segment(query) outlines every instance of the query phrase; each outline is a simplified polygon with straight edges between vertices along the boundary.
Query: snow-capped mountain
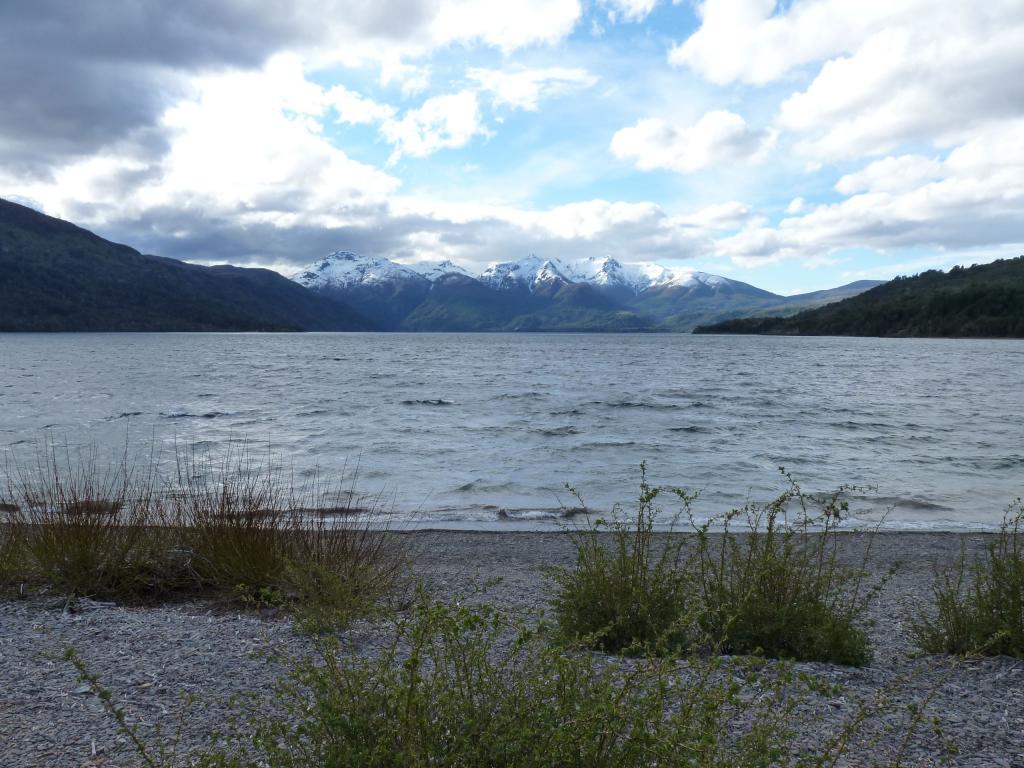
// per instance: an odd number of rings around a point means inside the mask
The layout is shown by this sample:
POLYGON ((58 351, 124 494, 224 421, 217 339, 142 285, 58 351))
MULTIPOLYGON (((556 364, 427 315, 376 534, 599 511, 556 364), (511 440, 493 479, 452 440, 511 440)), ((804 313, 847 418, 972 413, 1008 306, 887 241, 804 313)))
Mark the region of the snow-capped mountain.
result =
MULTIPOLYGON (((712 288, 737 283, 726 278, 697 271, 681 269, 672 270, 656 263, 623 263, 611 256, 593 257, 572 262, 564 262, 557 258, 544 258, 533 255, 520 260, 492 264, 475 278, 488 287, 500 290, 524 287, 532 292, 539 287, 559 283, 587 283, 597 287, 625 289, 636 295, 649 289, 673 286, 691 288, 701 286, 712 288)), ((469 271, 449 260, 401 264, 382 257, 362 256, 346 251, 338 251, 296 273, 292 279, 308 287, 321 288, 344 288, 356 285, 380 284, 406 280, 433 282, 444 275, 455 274, 465 277, 474 277, 469 271)))
POLYGON ((500 290, 507 290, 523 286, 532 292, 542 285, 550 285, 560 281, 566 283, 578 282, 578 277, 570 267, 556 258, 546 259, 532 255, 519 261, 495 263, 486 268, 477 279, 489 287, 500 290))
POLYGON ((471 277, 470 273, 462 267, 449 260, 441 261, 422 261, 409 264, 405 266, 421 275, 432 282, 443 276, 454 274, 466 277, 471 277))
POLYGON ((292 276, 292 279, 309 288, 345 288, 357 285, 383 284, 409 280, 421 281, 426 278, 411 268, 381 257, 362 256, 346 251, 338 251, 330 254, 320 261, 309 266, 292 276))
POLYGON ((574 262, 572 267, 579 280, 607 288, 624 288, 637 294, 651 287, 669 284, 675 277, 674 273, 665 267, 652 263, 643 263, 623 264, 611 256, 592 257, 574 262))
POLYGON ((860 286, 849 286, 817 294, 784 297, 732 279, 688 269, 667 267, 653 263, 629 263, 607 256, 568 261, 531 255, 521 260, 493 263, 477 276, 449 260, 402 264, 385 258, 338 251, 296 273, 292 280, 350 306, 384 330, 687 330, 700 323, 773 311, 784 314, 860 292, 860 286))

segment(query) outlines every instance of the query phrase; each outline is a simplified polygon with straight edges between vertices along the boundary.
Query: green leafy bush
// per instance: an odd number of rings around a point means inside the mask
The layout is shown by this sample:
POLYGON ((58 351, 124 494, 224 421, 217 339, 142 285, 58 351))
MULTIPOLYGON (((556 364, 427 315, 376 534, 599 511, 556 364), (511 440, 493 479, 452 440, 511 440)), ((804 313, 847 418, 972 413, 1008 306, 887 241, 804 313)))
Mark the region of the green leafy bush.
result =
MULTIPOLYGON (((862 665, 871 658, 864 622, 865 611, 887 577, 869 588, 865 584, 872 537, 869 531, 862 567, 849 567, 839 558, 842 533, 839 526, 848 508, 841 491, 826 497, 807 496, 787 474, 789 489, 768 504, 751 504, 695 527, 694 536, 655 533, 655 522, 663 513, 654 504, 662 490, 648 485, 642 471, 641 491, 635 518, 626 521, 620 514, 573 532, 577 553, 575 567, 553 569, 548 573, 557 586, 552 602, 561 636, 604 650, 618 652, 666 653, 698 645, 728 653, 862 665)), ((673 530, 680 515, 690 515, 695 496, 679 489, 670 489, 682 508, 671 520, 673 530)))
MULTIPOLYGON (((684 539, 656 534, 653 526, 663 512, 655 504, 662 490, 648 485, 645 468, 642 464, 640 488, 635 516, 628 520, 617 507, 608 520, 598 519, 586 527, 571 531, 576 548, 576 562, 573 568, 552 568, 546 573, 557 589, 551 600, 561 636, 571 642, 582 641, 589 646, 612 652, 670 652, 678 650, 691 642, 692 621, 688 621, 692 585, 684 565, 684 539)), ((696 496, 677 491, 686 512, 696 496)))
MULTIPOLYGON (((253 714, 241 727, 253 735, 251 751, 237 746, 243 739, 232 739, 232 746, 207 756, 201 763, 209 768, 267 766, 271 768, 477 766, 528 768, 554 765, 593 768, 668 765, 749 768, 795 764, 793 741, 802 684, 785 665, 769 671, 743 660, 695 659, 685 664, 664 658, 609 662, 591 654, 550 646, 542 628, 485 604, 472 607, 422 600, 397 626, 386 647, 374 659, 347 656, 335 642, 321 639, 316 660, 298 664, 289 681, 281 686, 266 715, 253 714)), ((826 744, 819 759, 803 764, 823 764, 832 757, 826 744)))
POLYGON ((911 625, 917 645, 926 652, 939 653, 1006 655, 1024 657, 1024 504, 1018 499, 1008 508, 999 532, 989 541, 983 558, 968 566, 963 548, 956 566, 951 569, 939 572, 933 585, 935 604, 933 613, 918 612, 911 625))
POLYGON ((847 487, 823 498, 806 495, 788 474, 789 489, 767 504, 749 504, 730 513, 721 521, 724 531, 712 534, 711 523, 698 527, 695 566, 702 603, 699 619, 705 631, 728 653, 755 653, 777 658, 824 661, 858 666, 870 661, 871 651, 863 620, 867 607, 893 572, 869 588, 865 584, 873 531, 868 533, 861 567, 846 566, 840 558, 841 541, 852 534, 839 530, 849 504, 841 498, 847 487), (739 532, 735 531, 737 519, 743 523, 739 532))

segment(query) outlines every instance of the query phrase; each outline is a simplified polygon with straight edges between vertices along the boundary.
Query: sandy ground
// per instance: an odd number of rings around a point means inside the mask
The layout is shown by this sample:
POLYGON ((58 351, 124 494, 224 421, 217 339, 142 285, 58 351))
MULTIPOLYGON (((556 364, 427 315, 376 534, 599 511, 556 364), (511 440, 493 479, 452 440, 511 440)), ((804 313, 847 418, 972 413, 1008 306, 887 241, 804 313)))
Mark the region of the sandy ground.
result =
MULTIPOLYGON (((21 768, 44 766, 128 766, 138 764, 123 736, 60 654, 70 644, 111 690, 144 736, 157 727, 176 745, 181 764, 237 711, 230 699, 238 693, 268 691, 283 670, 267 656, 304 654, 308 645, 282 617, 231 612, 205 602, 133 609, 84 601, 69 608, 64 600, 37 598, 0 603, 0 767, 21 768)), ((843 686, 843 696, 834 701, 808 702, 808 714, 813 724, 805 739, 809 745, 836 727, 858 702, 884 693, 895 705, 854 747, 844 765, 877 765, 888 747, 902 738, 905 721, 898 711, 904 704, 928 700, 931 713, 940 716, 945 736, 956 744, 957 754, 944 757, 938 738, 926 733, 914 735, 907 754, 910 765, 1024 766, 1024 661, 1002 657, 967 661, 935 656, 914 656, 907 626, 909 613, 928 604, 935 565, 951 563, 959 553, 961 536, 942 533, 882 533, 875 539, 870 564, 872 571, 883 574, 895 560, 903 562, 898 575, 884 589, 871 611, 875 660, 867 667, 855 669, 825 664, 799 664, 798 668, 843 686)), ((454 597, 498 576, 501 582, 489 588, 488 598, 510 608, 544 608, 549 590, 541 571, 546 566, 572 563, 572 540, 563 533, 425 531, 400 535, 416 556, 416 570, 430 589, 442 597, 454 597)), ((344 643, 354 653, 372 653, 383 637, 379 627, 363 622, 346 632, 344 643)), ((843 556, 859 562, 863 539, 848 537, 843 556)), ((966 537, 969 555, 981 551, 984 534, 966 537)))

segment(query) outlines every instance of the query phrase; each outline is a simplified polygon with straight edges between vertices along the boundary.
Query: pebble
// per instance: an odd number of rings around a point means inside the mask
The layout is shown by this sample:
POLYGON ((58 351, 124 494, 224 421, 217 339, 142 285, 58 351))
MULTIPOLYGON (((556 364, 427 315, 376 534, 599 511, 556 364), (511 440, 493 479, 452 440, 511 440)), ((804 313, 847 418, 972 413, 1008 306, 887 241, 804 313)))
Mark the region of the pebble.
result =
MULTIPOLYGON (((180 766, 209 744, 210 733, 226 725, 236 706, 231 697, 245 692, 268 693, 282 672, 282 666, 266 659, 304 656, 312 650, 286 619, 226 611, 202 602, 138 608, 99 602, 31 598, 0 603, 0 766, 7 768, 133 766, 141 763, 102 705, 61 655, 69 644, 113 695, 144 740, 153 740, 155 727, 176 739, 171 745, 180 766)), ((886 586, 871 612, 875 660, 860 670, 825 664, 800 663, 797 668, 843 686, 842 697, 803 704, 810 725, 801 732, 800 747, 809 753, 863 702, 885 691, 895 708, 859 736, 841 766, 866 766, 881 763, 902 739, 906 723, 901 708, 931 695, 928 712, 941 718, 944 736, 957 744, 958 754, 946 757, 941 742, 925 728, 910 741, 905 765, 998 766, 1024 768, 1024 661, 1002 657, 966 662, 946 656, 916 656, 903 619, 912 607, 929 604, 934 562, 948 562, 959 553, 960 536, 940 533, 885 533, 876 538, 870 562, 872 572, 883 573, 896 558, 905 563, 899 575, 886 586)), ((573 563, 571 538, 560 533, 456 532, 405 533, 422 579, 440 598, 455 599, 500 573, 504 580, 473 599, 486 599, 516 609, 543 609, 550 588, 540 570, 546 566, 573 563)), ((385 634, 379 626, 359 622, 342 638, 353 653, 375 654, 385 634)), ((858 557, 860 544, 852 538, 842 553, 852 561, 858 557)), ((968 538, 969 554, 981 551, 984 536, 968 538)))

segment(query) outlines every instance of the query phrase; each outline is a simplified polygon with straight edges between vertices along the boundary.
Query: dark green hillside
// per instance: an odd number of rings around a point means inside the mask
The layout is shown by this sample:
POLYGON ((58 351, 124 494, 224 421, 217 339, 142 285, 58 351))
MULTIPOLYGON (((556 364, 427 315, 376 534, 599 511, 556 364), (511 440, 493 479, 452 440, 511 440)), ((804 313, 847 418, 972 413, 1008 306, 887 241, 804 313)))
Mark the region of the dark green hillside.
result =
POLYGON ((911 277, 901 277, 853 297, 839 302, 784 318, 779 317, 738 319, 696 328, 694 333, 718 333, 919 337, 1024 337, 1024 256, 966 268, 955 267, 947 273, 933 270, 911 277))
POLYGON ((416 331, 492 331, 501 328, 520 311, 524 302, 539 309, 544 302, 535 299, 527 292, 493 290, 474 279, 456 274, 449 274, 438 279, 431 287, 424 301, 405 318, 402 324, 403 330, 416 331))
POLYGON ((452 273, 434 283, 425 301, 404 320, 401 329, 416 331, 627 331, 648 329, 651 323, 626 310, 589 285, 558 283, 540 287, 534 294, 526 289, 494 290, 473 279, 452 273))
POLYGON ((144 255, 127 246, 112 243, 74 225, 0 199, 0 331, 233 331, 356 330, 368 328, 368 323, 346 306, 315 294, 272 271, 225 266, 202 267, 167 258, 144 255))

